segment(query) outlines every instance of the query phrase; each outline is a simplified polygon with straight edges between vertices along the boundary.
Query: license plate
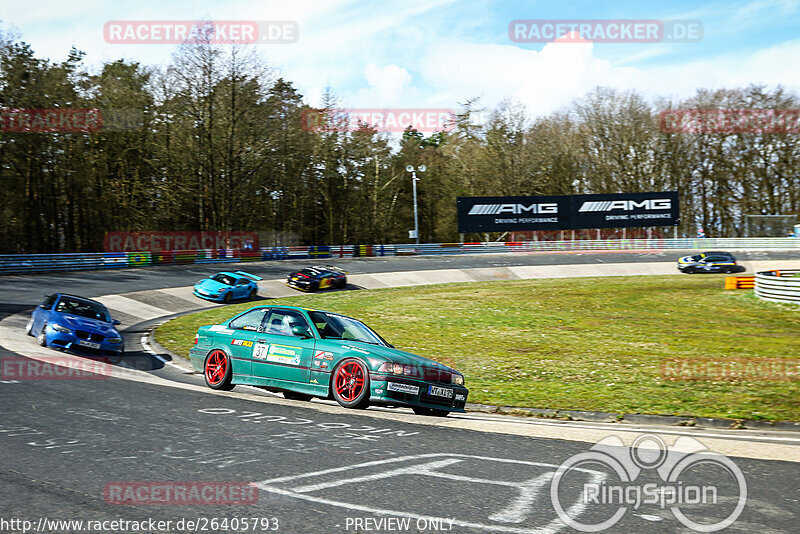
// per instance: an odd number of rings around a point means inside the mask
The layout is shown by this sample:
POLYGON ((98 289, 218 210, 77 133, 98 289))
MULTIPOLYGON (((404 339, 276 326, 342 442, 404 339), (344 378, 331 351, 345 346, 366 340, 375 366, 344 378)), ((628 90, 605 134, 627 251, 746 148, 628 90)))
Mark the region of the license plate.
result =
POLYGON ((78 345, 86 347, 95 349, 99 349, 100 347, 100 343, 98 343, 82 340, 78 340, 78 345))
POLYGON ((433 396, 437 396, 447 398, 453 398, 454 390, 452 389, 436 386, 429 386, 428 390, 428 394, 433 396))

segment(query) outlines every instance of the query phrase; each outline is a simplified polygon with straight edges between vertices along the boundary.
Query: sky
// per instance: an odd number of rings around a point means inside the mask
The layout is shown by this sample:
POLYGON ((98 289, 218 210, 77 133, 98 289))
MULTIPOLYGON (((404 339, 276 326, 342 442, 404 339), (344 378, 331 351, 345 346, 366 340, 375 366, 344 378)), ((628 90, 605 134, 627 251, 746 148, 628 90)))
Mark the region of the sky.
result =
POLYGON ((85 64, 96 71, 103 62, 124 59, 147 65, 168 65, 178 45, 158 43, 110 43, 103 31, 108 21, 288 21, 297 25, 298 34, 295 42, 252 44, 263 58, 302 93, 308 105, 318 105, 327 86, 334 92, 343 106, 361 108, 457 109, 460 103, 477 96, 489 110, 506 98, 522 103, 532 117, 561 110, 599 85, 641 92, 649 99, 689 97, 698 89, 737 88, 752 84, 781 85, 800 94, 800 0, 667 1, 551 0, 547 1, 493 0, 305 0, 293 2, 266 0, 146 0, 125 2, 93 0, 0 0, 0 30, 17 33, 41 57, 62 61, 72 46, 86 53, 85 64), (558 39, 536 43, 516 42, 509 30, 512 20, 534 20, 520 35, 534 35, 532 28, 543 30, 545 21, 559 20, 654 21, 688 21, 702 30, 701 37, 687 42, 635 42, 613 43, 558 39))

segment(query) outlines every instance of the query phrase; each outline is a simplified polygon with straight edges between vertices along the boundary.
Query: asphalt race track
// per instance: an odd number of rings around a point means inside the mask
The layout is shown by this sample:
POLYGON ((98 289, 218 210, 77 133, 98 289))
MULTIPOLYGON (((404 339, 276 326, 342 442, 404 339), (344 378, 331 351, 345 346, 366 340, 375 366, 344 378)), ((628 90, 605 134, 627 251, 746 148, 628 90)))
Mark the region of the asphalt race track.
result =
MULTIPOLYGON (((800 513, 800 433, 782 431, 738 431, 535 420, 480 414, 452 415, 445 419, 414 416, 409 410, 345 410, 329 402, 296 403, 241 385, 229 393, 212 392, 203 385, 202 377, 185 372, 185 364, 143 351, 140 338, 158 321, 157 311, 188 312, 193 304, 178 291, 213 271, 242 269, 273 280, 310 263, 306 260, 229 265, 184 266, 2 277, 1 321, 9 329, 0 333, 0 356, 39 363, 64 354, 37 347, 34 338, 20 335, 25 315, 47 292, 64 291, 91 297, 114 295, 107 302, 127 305, 127 293, 145 312, 122 316, 128 354, 123 362, 78 379, 0 381, 0 399, 4 407, 0 427, 0 532, 173 532, 279 532, 296 533, 381 532, 574 532, 583 527, 558 519, 556 503, 572 520, 597 526, 623 510, 608 532, 693 532, 690 521, 713 524, 737 514, 726 532, 796 532, 800 513), (624 466, 628 479, 595 462, 579 464, 562 476, 558 468, 609 435, 621 438, 604 451, 624 466), (679 479, 664 478, 654 465, 669 465, 668 457, 684 465, 699 442, 730 460, 707 456, 683 471, 679 479), (616 477, 624 479, 625 503, 607 491, 616 477), (631 494, 630 488, 654 488, 651 501, 631 494), (669 506, 669 488, 687 498, 669 506), (687 488, 715 498, 698 502, 687 488), (658 455, 660 440, 677 451, 658 455), (84 521, 83 525, 58 526, 52 521, 84 521), (639 455, 630 456, 626 447, 636 440, 639 455)), ((478 274, 536 267, 588 273, 599 265, 640 265, 645 270, 672 269, 680 250, 662 253, 553 253, 329 260, 353 273, 352 279, 384 283, 381 273, 408 273, 435 270, 466 270, 478 274)), ((737 257, 749 270, 765 261, 798 261, 794 252, 738 253, 737 257)), ((262 290, 262 298, 280 295, 262 290)))

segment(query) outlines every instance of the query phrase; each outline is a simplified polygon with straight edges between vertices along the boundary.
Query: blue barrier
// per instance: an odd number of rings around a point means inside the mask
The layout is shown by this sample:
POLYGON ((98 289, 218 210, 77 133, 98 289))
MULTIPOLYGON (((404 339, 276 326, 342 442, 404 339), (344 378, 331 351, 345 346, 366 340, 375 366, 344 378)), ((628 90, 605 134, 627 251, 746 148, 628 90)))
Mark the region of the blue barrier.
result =
POLYGON ((680 239, 627 239, 507 242, 416 244, 374 245, 329 245, 294 247, 266 247, 256 251, 243 251, 227 249, 215 249, 139 252, 0 255, 0 274, 21 274, 35 272, 50 272, 101 269, 144 267, 152 265, 237 263, 244 261, 267 261, 292 259, 342 258, 396 255, 455 255, 459 254, 555 252, 568 251, 701 250, 719 249, 735 250, 800 250, 800 238, 708 238, 702 239, 684 238, 680 239))

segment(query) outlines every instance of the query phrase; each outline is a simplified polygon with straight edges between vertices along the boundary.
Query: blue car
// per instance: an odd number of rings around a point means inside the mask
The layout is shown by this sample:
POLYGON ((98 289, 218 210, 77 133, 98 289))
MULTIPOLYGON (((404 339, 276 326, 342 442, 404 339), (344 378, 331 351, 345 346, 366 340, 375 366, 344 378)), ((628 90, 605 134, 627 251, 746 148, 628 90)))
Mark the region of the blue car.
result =
POLYGON ((121 358, 124 352, 124 342, 122 336, 115 327, 121 322, 112 318, 107 308, 97 301, 70 294, 56 293, 47 297, 33 312, 26 328, 26 334, 37 337, 39 345, 93 355, 121 358))
POLYGON ((193 294, 198 297, 209 300, 220 302, 228 303, 235 299, 245 299, 253 300, 257 297, 258 287, 255 281, 263 279, 262 278, 252 274, 241 271, 234 272, 220 272, 208 278, 197 281, 193 288, 193 294))

